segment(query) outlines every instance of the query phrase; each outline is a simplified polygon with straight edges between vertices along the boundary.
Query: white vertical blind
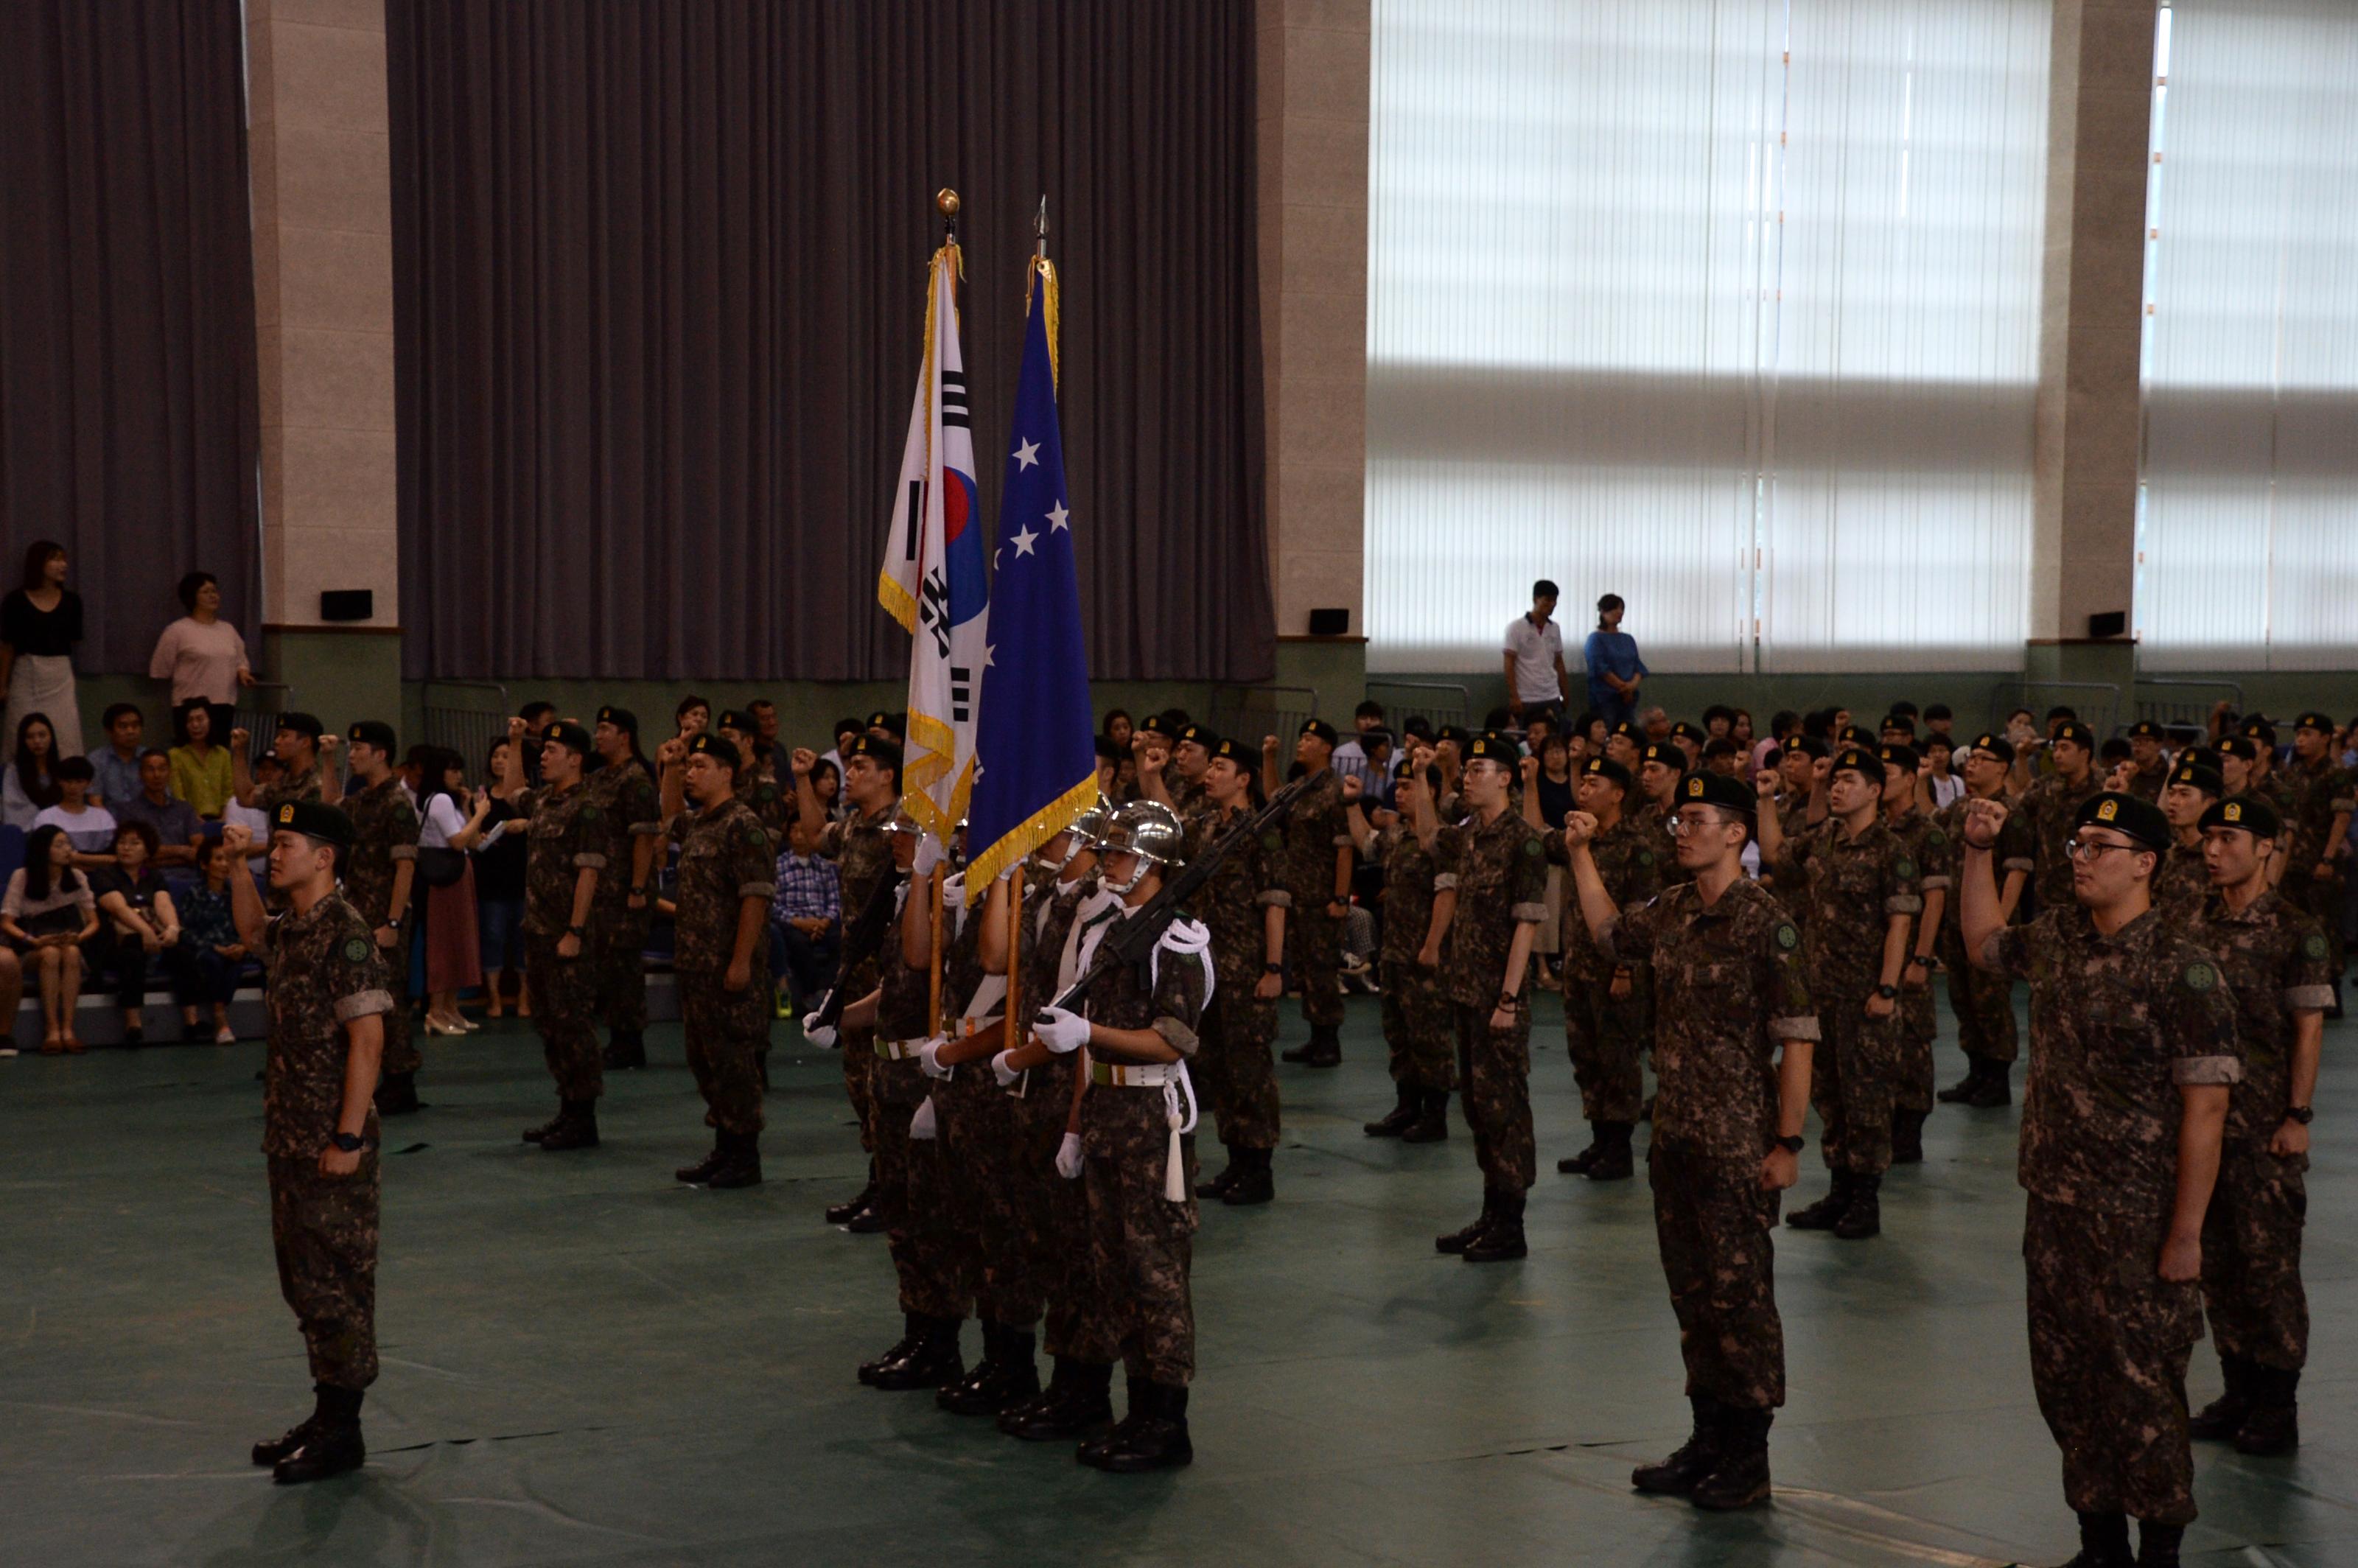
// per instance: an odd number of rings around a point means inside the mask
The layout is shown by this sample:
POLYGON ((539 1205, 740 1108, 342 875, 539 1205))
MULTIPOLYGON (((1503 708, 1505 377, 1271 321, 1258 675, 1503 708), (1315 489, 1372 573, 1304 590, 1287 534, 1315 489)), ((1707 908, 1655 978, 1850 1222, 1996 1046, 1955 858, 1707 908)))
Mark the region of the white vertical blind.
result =
POLYGON ((2145 471, 2136 615, 2145 666, 2158 669, 2313 669, 2358 664, 2358 6, 2342 0, 2178 0, 2169 8, 2153 135, 2158 157, 2149 198, 2145 471))
POLYGON ((1624 593, 1650 665, 1665 671, 1750 668, 1755 642, 1779 668, 1804 668, 1905 647, 1918 667, 2014 666, 2023 637, 2049 5, 2037 0, 1377 0, 1374 59, 1367 568, 1371 668, 1487 669, 1531 578, 1561 582, 1575 630, 1599 592, 1624 593))

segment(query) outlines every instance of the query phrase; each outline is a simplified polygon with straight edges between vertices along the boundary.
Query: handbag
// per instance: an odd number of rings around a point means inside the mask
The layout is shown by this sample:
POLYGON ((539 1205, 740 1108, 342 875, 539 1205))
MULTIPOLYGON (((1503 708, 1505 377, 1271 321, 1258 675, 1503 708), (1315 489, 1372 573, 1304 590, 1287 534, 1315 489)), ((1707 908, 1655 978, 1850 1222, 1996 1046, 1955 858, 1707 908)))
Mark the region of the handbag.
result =
POLYGON ((428 888, 447 888, 456 884, 465 876, 468 861, 465 851, 445 847, 420 847, 416 856, 417 875, 428 888))

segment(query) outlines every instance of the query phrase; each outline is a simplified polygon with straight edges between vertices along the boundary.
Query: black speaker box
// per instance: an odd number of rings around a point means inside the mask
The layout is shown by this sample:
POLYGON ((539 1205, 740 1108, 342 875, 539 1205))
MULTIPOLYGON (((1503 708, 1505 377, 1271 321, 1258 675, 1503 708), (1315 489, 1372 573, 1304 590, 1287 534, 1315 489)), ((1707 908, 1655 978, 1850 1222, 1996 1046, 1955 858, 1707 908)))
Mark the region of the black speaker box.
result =
POLYGON ((1347 633, 1350 613, 1347 608, 1312 609, 1309 614, 1308 633, 1314 636, 1339 636, 1347 633))
POLYGON ((2088 619, 2088 635, 2093 639, 2118 638, 2125 633, 2126 618, 2125 611, 2091 614, 2088 619))
POLYGON ((344 590, 323 590, 320 595, 319 615, 321 620, 327 622, 360 622, 371 619, 373 614, 372 589, 348 589, 344 590))

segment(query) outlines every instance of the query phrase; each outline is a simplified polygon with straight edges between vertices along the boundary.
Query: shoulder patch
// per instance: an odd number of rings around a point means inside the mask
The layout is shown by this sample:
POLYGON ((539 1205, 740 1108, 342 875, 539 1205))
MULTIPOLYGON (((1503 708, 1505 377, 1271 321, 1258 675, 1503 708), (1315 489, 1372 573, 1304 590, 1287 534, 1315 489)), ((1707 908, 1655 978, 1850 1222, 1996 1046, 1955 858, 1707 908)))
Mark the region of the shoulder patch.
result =
POLYGON ((1912 858, 1903 855, 1894 860, 1894 873, 1902 878, 1912 878, 1918 875, 1918 868, 1912 858))
POLYGON ((1522 851, 1526 856, 1536 857, 1544 855, 1544 849, 1541 839, 1535 836, 1524 838, 1522 844, 1522 851))
POLYGON ((363 937, 356 935, 347 939, 342 947, 343 957, 349 962, 355 963, 364 962, 370 957, 370 943, 363 937))
POLYGON ((2330 945, 2327 939, 2321 933, 2311 931, 2305 935, 2302 944, 2302 956, 2310 960, 2322 960, 2330 957, 2330 945))
POLYGON ((766 784, 760 786, 756 797, 765 805, 774 801, 776 797, 775 786, 766 784))
POLYGON ((593 822, 598 820, 600 815, 599 808, 593 804, 585 803, 579 809, 579 819, 586 822, 593 822))
POLYGON ((634 786, 634 797, 642 802, 654 798, 655 794, 654 787, 642 778, 634 786))
POLYGON ((1642 868, 1650 868, 1654 865, 1656 858, 1653 852, 1650 849, 1640 848, 1636 851, 1635 858, 1636 863, 1642 868))
POLYGON ((1276 853, 1282 851, 1283 841, 1282 834, 1272 829, 1262 834, 1261 842, 1264 849, 1271 853, 1276 853))
POLYGON ((1929 832, 1927 841, 1931 848, 1940 848, 1945 846, 1948 841, 1948 835, 1939 827, 1934 827, 1929 832))
POLYGON ((758 826, 749 826, 745 832, 745 839, 748 845, 754 848, 766 848, 768 840, 766 833, 758 826))
POLYGON ((1779 949, 1790 952, 1798 948, 1800 939, 1797 928, 1790 922, 1779 922, 1774 930, 1774 941, 1779 949))
POLYGON ((2209 992, 2217 985, 2216 970, 2209 963, 2196 962, 2187 966, 2182 978, 2184 983, 2189 989, 2198 993, 2209 992))

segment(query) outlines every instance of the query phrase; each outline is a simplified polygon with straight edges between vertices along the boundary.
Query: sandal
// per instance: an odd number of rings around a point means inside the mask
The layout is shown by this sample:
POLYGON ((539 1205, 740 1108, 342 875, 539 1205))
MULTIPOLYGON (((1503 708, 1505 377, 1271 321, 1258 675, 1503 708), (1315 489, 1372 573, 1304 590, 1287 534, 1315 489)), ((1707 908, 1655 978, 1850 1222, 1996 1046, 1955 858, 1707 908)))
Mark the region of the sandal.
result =
POLYGON ((62 1054, 64 1047, 61 1035, 49 1034, 45 1037, 40 1048, 40 1055, 51 1056, 62 1054))
POLYGON ((64 1051, 70 1054, 83 1054, 86 1050, 86 1044, 76 1035, 68 1033, 63 1039, 64 1051))

